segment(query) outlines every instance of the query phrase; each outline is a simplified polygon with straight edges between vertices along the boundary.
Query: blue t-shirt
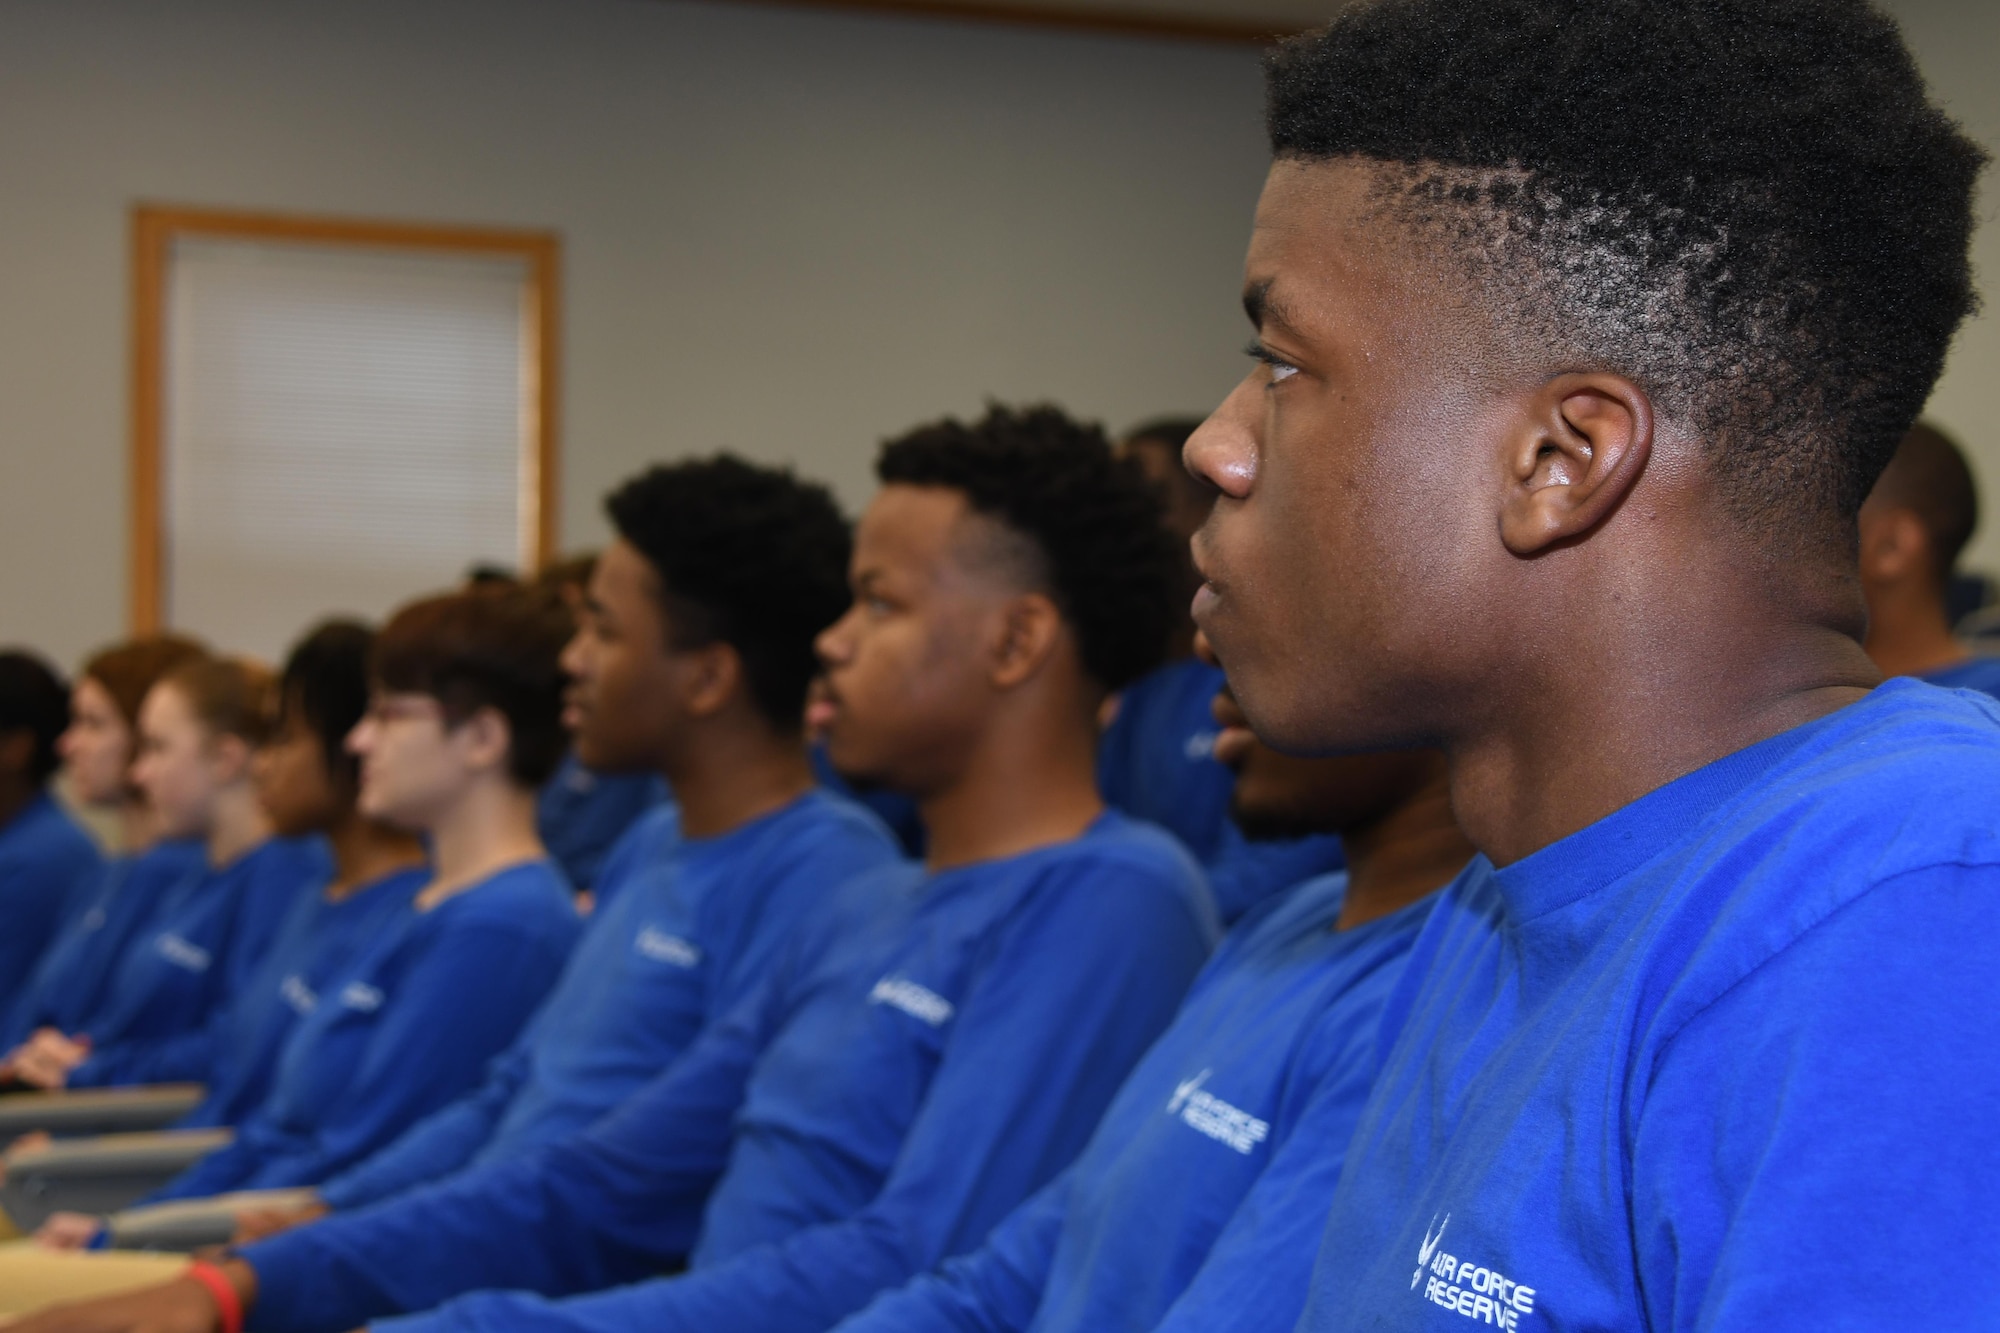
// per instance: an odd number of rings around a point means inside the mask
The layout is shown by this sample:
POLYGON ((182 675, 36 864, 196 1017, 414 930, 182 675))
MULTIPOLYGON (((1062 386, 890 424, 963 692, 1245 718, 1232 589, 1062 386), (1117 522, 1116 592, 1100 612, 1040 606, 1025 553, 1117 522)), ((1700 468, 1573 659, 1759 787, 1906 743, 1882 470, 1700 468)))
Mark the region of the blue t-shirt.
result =
POLYGON ((1905 679, 1888 682, 1854 705, 1717 761, 1500 870, 1482 857, 1447 891, 1419 940, 1387 1020, 1401 1029, 1350 1147, 1300 1327, 1307 1330, 1689 1330, 1993 1328, 2000 1315, 2000 1230, 1991 1225, 1990 1200, 2000 1187, 2000 1059, 2000 704, 1905 679))
POLYGON ((1083 1154, 1069 1170, 1001 1224, 980 1250, 878 1301, 841 1327, 841 1333, 1020 1333, 1138 1333, 1158 1327, 1288 1329, 1295 1322, 1342 1153, 1378 1066, 1380 1016, 1431 903, 1429 899, 1345 932, 1333 930, 1347 889, 1345 874, 1307 881, 1265 902, 1231 933, 1168 1029, 1126 1081, 1083 1154))
POLYGON ((2000 699, 2000 656, 1976 656, 1952 666, 1924 674, 1923 679, 1932 684, 1947 688, 1975 690, 2000 699))
POLYGON ((0 828, 0 1015, 10 1011, 28 986, 36 965, 73 909, 82 906, 103 871, 104 860, 92 839, 46 792, 36 796, 0 828))
POLYGON ((580 928, 569 887, 550 861, 514 865, 424 911, 412 907, 388 921, 382 934, 319 998, 286 1039, 265 1102, 241 1121, 233 1143, 205 1157, 152 1197, 156 1200, 197 1197, 239 1189, 288 1188, 315 1184, 386 1144, 414 1122, 463 1093, 476 1082, 489 1060, 509 1044, 552 986, 580 928))
POLYGON ((93 1042, 92 1054, 69 1075, 69 1087, 102 1087, 169 1077, 200 1077, 211 1063, 213 1034, 207 1028, 243 990, 294 906, 323 886, 332 873, 331 853, 322 838, 268 838, 224 867, 197 869, 165 893, 148 924, 110 973, 102 1000, 82 1026, 93 1042))
POLYGON ((354 1208, 472 1165, 505 1159, 548 1141, 578 1133, 671 1063, 702 1029, 741 1002, 762 980, 792 926, 849 878, 897 859, 895 842, 871 815, 838 797, 817 791, 716 838, 683 839, 672 807, 646 814, 607 861, 607 888, 556 988, 521 1038, 493 1066, 479 1090, 426 1119, 383 1151, 319 1187, 320 1197, 336 1209, 354 1208))
POLYGON ((1098 783, 1108 805, 1159 825, 1178 837, 1203 865, 1222 922, 1232 923, 1267 896, 1345 865, 1340 839, 1330 835, 1251 843, 1236 828, 1229 813, 1236 779, 1232 771, 1213 757, 1220 728, 1213 715, 1213 701, 1226 682, 1223 671, 1193 658, 1171 661, 1128 686, 1120 695, 1116 714, 1098 742, 1098 783))
POLYGON ((106 985, 127 949, 133 946, 171 891, 206 866, 206 852, 198 838, 161 841, 141 853, 115 858, 107 864, 85 906, 68 919, 42 957, 9 1018, 4 1046, 9 1050, 45 1025, 69 1034, 85 1030, 104 995, 106 985))
POLYGON ((431 878, 428 869, 416 867, 380 877, 334 902, 321 890, 302 895, 281 927, 266 956, 241 993, 203 1032, 204 1043, 188 1039, 161 1044, 152 1055, 152 1065, 137 1070, 138 1080, 148 1082, 190 1078, 207 1082, 205 1100, 178 1123, 182 1129, 234 1125, 264 1101, 285 1043, 299 1020, 313 1011, 336 978, 344 975, 411 907, 412 900, 431 878), (172 1063, 176 1058, 188 1059, 187 1068, 172 1063), (208 1063, 197 1069, 192 1062, 203 1057, 208 1063))
POLYGON ((561 1296, 635 1282, 688 1255, 691 1273, 572 1303, 493 1294, 457 1302, 406 1327, 822 1328, 945 1256, 975 1246, 1004 1214, 1062 1169, 1082 1145, 1123 1076, 1165 1024, 1209 950, 1214 926, 1196 866, 1161 833, 1109 813, 1077 840, 932 875, 909 863, 859 876, 791 938, 766 987, 705 1034, 673 1066, 585 1134, 383 1204, 294 1231, 242 1251, 258 1273, 257 1328, 343 1330, 394 1312, 425 1310, 461 1292, 510 1287, 561 1296))
POLYGON ((672 803, 665 780, 652 773, 600 774, 581 765, 573 754, 566 757, 553 777, 540 790, 537 801, 538 833, 549 854, 577 890, 596 890, 606 858, 635 822, 658 807, 672 803))

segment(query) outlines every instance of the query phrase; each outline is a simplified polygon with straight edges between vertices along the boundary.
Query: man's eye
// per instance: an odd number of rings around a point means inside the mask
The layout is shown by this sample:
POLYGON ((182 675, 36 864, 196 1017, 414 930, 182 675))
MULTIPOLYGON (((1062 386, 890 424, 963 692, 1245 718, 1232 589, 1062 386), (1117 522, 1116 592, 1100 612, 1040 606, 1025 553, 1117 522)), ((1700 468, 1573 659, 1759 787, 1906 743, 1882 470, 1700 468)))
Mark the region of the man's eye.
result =
POLYGON ((1270 374, 1270 383, 1274 385, 1292 377, 1298 373, 1298 368, 1280 357, 1258 341, 1253 341, 1244 349, 1246 355, 1268 367, 1270 374))
POLYGON ((1273 359, 1269 363, 1271 375, 1271 381, 1275 384, 1290 378, 1298 373, 1297 368, 1284 362, 1273 359))

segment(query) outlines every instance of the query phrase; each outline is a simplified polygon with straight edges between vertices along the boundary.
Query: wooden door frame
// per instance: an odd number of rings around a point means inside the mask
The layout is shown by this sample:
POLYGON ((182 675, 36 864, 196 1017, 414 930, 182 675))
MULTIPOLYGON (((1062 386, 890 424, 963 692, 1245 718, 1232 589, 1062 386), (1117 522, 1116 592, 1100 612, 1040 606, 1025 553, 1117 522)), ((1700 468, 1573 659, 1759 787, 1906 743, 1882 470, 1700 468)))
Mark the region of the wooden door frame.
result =
POLYGON ((560 240, 554 232, 404 223, 141 204, 132 209, 132 255, 130 621, 135 636, 164 629, 165 578, 163 466, 166 354, 166 284, 172 243, 184 237, 511 257, 526 263, 529 299, 525 322, 533 343, 526 367, 530 439, 523 441, 521 488, 530 511, 521 558, 531 569, 549 561, 556 551, 559 495, 559 368, 560 240))

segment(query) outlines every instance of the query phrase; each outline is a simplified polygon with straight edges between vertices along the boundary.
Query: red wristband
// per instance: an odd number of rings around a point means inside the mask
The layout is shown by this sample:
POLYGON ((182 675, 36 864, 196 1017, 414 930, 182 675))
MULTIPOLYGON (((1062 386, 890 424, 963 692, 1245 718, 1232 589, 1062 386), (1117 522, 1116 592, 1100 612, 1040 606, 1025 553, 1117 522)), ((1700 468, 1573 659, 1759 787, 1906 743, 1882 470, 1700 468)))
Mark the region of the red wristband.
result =
POLYGON ((221 1333, 242 1333, 244 1312, 241 1299, 229 1277, 219 1267, 204 1261, 194 1261, 183 1274, 205 1287, 216 1304, 221 1333))

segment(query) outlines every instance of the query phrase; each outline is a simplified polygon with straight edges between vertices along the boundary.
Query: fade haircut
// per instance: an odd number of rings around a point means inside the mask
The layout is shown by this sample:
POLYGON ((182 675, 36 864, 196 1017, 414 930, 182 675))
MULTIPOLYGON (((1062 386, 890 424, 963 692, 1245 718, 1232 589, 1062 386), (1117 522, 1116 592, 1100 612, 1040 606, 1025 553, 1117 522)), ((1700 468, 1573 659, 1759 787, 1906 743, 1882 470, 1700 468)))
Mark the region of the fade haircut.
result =
POLYGON ((28 732, 33 742, 27 778, 40 789, 61 765, 56 743, 70 722, 69 687, 43 658, 27 650, 0 651, 0 738, 18 732, 28 732))
POLYGON ((325 770, 336 790, 351 799, 359 784, 359 758, 348 751, 344 742, 366 713, 369 688, 369 663, 376 632, 360 621, 336 619, 319 624, 295 645, 286 660, 279 683, 279 727, 295 718, 315 737, 321 747, 325 770))
POLYGON ((1081 424, 1050 405, 1015 410, 995 405, 976 423, 947 418, 885 444, 876 467, 883 484, 944 488, 963 494, 971 510, 993 520, 1024 543, 1030 566, 1025 577, 1052 597, 1076 636, 1084 669, 1104 690, 1115 691, 1161 663, 1178 618, 1179 559, 1176 545, 1164 530, 1160 499, 1134 461, 1117 458, 1100 426, 1081 424))
POLYGON ((797 478, 787 469, 758 466, 732 456, 720 455, 653 468, 624 484, 607 499, 606 508, 617 533, 646 558, 658 580, 674 648, 687 649, 722 641, 738 654, 752 703, 778 734, 791 735, 801 730, 807 688, 818 668, 813 646, 816 636, 845 612, 850 600, 846 577, 852 533, 828 489, 797 478))
POLYGON ((1976 530, 1979 516, 1976 486, 1967 461, 1954 440, 1929 423, 1919 422, 1906 434, 1876 485, 1871 501, 1912 512, 1926 533, 1938 587, 1948 587, 1960 555, 1976 530))
POLYGON ((448 726, 459 725, 484 708, 492 708, 508 721, 510 736, 508 773, 519 786, 537 788, 550 778, 568 748, 561 722, 562 699, 566 681, 558 660, 574 629, 572 616, 555 598, 517 585, 493 584, 421 600, 400 609, 381 630, 373 645, 370 667, 373 686, 388 692, 425 694, 439 700, 448 726))
POLYGON ((1359 157, 1385 165, 1380 197, 1389 212, 1436 236, 1547 372, 1604 369, 1632 376, 1662 408, 1701 433, 1732 513, 1794 545, 1852 544, 1852 519, 1936 380, 1955 329, 1975 304, 1968 260, 1974 184, 1985 155, 1933 105, 1894 23, 1862 0, 1376 0, 1280 47, 1268 60, 1268 131, 1276 157, 1309 161, 1359 157))

